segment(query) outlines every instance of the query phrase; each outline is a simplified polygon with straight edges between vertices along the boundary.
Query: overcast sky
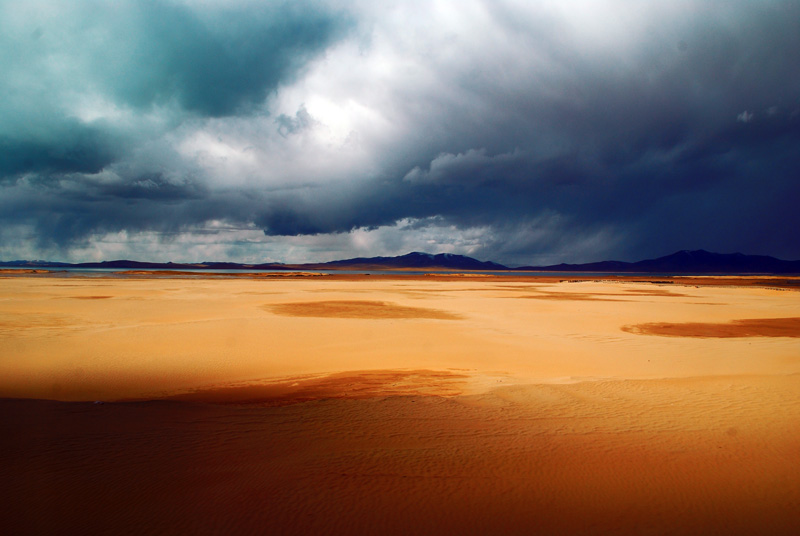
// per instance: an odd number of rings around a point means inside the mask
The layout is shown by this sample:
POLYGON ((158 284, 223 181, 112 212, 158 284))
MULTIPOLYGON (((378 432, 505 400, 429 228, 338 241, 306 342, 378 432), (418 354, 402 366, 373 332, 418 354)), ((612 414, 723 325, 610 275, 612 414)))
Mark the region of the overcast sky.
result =
POLYGON ((765 254, 800 260, 800 3, 795 0, 604 0, 285 1, 223 0, 0 0, 0 259, 200 261, 299 262, 422 251, 459 253, 512 265, 601 260, 638 260, 688 249, 765 254))

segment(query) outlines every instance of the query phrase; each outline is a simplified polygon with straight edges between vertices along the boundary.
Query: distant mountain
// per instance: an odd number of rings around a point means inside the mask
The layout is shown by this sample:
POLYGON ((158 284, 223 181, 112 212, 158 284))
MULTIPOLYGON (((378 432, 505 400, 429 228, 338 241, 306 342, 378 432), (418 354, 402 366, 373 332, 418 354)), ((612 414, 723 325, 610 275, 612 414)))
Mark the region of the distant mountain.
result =
POLYGON ((184 263, 175 263, 169 262, 165 263, 147 262, 128 260, 119 260, 96 262, 76 263, 54 262, 38 260, 17 260, 15 261, 0 261, 0 266, 6 267, 25 268, 70 268, 113 269, 140 269, 145 270, 164 269, 250 269, 262 267, 283 266, 269 264, 257 265, 222 262, 184 263))
POLYGON ((659 258, 635 262, 605 261, 581 264, 563 264, 544 266, 527 266, 514 269, 521 271, 555 271, 568 272, 573 271, 588 272, 655 273, 682 273, 701 274, 705 273, 734 274, 800 274, 800 261, 787 261, 768 256, 746 255, 741 253, 725 254, 714 253, 703 250, 684 250, 659 258))
POLYGON ((161 263, 126 260, 119 260, 71 264, 67 263, 49 263, 45 261, 22 261, 0 262, 0 266, 29 267, 68 267, 75 268, 155 270, 163 269, 178 270, 210 269, 247 270, 284 270, 297 269, 358 270, 426 269, 475 270, 508 270, 508 267, 492 262, 483 262, 466 256, 450 254, 433 254, 413 252, 402 256, 390 257, 355 258, 321 263, 287 264, 270 263, 260 264, 243 264, 228 262, 172 263, 161 263))
POLYGON ((155 270, 163 269, 180 270, 211 269, 246 270, 289 270, 294 269, 309 270, 374 270, 423 269, 499 271, 503 270, 558 272, 656 273, 715 274, 800 274, 800 261, 787 261, 768 256, 712 253, 704 250, 684 250, 659 258, 635 262, 607 261, 579 264, 565 264, 511 268, 490 261, 480 261, 470 257, 452 254, 433 254, 416 252, 394 257, 353 258, 322 263, 288 264, 269 263, 261 264, 243 264, 228 262, 177 263, 161 263, 121 260, 74 264, 43 261, 18 261, 0 262, 0 266, 23 268, 56 268, 60 267, 155 270))
POLYGON ((163 263, 134 261, 132 260, 116 260, 109 261, 82 263, 66 265, 75 268, 93 268, 116 269, 140 269, 144 270, 161 269, 181 270, 206 269, 281 269, 285 266, 277 264, 244 264, 229 262, 218 262, 206 261, 199 263, 175 263, 171 262, 163 263))
POLYGON ((72 265, 72 267, 79 268, 133 269, 162 269, 166 268, 173 269, 193 268, 195 265, 188 264, 167 262, 169 263, 162 263, 144 262, 128 260, 114 260, 112 261, 93 262, 83 263, 79 263, 72 265))
POLYGON ((414 252, 401 256, 389 257, 354 258, 323 263, 302 265, 308 268, 316 267, 320 269, 433 269, 480 270, 509 270, 506 266, 497 263, 479 261, 470 257, 453 254, 433 254, 418 252, 414 252))
POLYGON ((45 261, 43 260, 17 260, 13 261, 0 261, 0 266, 7 267, 30 268, 64 267, 71 266, 69 263, 45 261))

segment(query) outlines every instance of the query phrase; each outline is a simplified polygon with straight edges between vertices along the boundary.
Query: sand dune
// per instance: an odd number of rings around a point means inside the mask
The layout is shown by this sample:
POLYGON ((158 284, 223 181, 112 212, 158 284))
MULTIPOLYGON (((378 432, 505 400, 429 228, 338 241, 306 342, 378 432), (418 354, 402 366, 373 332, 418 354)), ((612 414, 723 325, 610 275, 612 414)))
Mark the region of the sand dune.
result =
POLYGON ((458 534, 604 533, 633 534, 795 534, 800 528, 800 292, 780 290, 772 281, 715 284, 713 279, 657 284, 634 280, 566 282, 535 278, 362 277, 264 278, 51 277, 12 275, 0 278, 0 500, 0 525, 13 534, 91 533, 458 534))

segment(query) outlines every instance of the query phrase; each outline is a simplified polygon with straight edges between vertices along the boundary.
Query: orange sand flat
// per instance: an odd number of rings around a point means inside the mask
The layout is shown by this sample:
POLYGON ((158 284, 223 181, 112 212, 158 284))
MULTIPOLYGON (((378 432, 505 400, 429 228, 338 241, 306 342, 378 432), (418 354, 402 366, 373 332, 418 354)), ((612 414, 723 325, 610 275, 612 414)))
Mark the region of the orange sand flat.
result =
POLYGON ((629 534, 795 534, 800 528, 800 293, 767 282, 739 285, 708 279, 659 284, 632 279, 572 282, 536 278, 392 277, 161 278, 150 275, 90 278, 11 274, 0 279, 0 485, 0 527, 13 534, 93 533, 454 534, 608 533, 629 534))

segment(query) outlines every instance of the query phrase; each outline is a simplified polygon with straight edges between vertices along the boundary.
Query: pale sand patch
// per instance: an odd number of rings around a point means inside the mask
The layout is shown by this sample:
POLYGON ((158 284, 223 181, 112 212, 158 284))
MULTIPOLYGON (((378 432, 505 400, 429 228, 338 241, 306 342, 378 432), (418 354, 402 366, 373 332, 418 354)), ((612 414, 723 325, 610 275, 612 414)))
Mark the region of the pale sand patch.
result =
POLYGON ((785 318, 736 319, 726 323, 713 323, 691 322, 676 323, 658 322, 624 326, 620 329, 627 332, 638 334, 683 337, 731 338, 744 337, 785 337, 800 338, 800 318, 796 317, 785 318))

